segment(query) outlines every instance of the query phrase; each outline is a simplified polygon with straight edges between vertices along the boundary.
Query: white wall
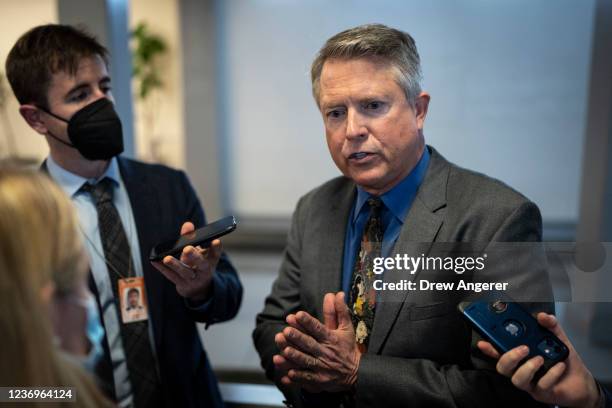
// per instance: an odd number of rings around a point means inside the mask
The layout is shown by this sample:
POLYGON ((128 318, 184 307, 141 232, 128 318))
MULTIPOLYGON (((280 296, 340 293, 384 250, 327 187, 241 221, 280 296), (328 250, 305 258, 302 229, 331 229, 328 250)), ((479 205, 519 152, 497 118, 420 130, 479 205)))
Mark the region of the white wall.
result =
MULTIPOLYGON (((57 22, 57 5, 55 0, 28 0, 20 1, 0 0, 0 71, 5 76, 5 64, 9 51, 20 36, 28 30, 37 25, 57 22)), ((17 140, 17 146, 18 154, 25 157, 41 160, 48 154, 48 148, 44 138, 29 127, 18 112, 18 103, 10 89, 8 89, 8 117, 9 125, 12 129, 17 140)), ((0 158, 8 153, 6 149, 6 138, 4 124, 0 124, 0 158)))
POLYGON ((421 55, 425 79, 424 87, 432 96, 425 132, 426 140, 452 161, 503 180, 538 203, 547 221, 575 221, 577 217, 578 193, 594 1, 590 0, 524 0, 506 1, 464 0, 411 1, 315 0, 308 1, 255 0, 219 2, 223 24, 222 63, 224 67, 225 115, 229 153, 228 173, 233 210, 239 214, 258 215, 290 214, 298 197, 313 187, 339 174, 328 154, 321 120, 311 97, 308 71, 312 58, 326 39, 343 29, 363 23, 379 22, 407 31, 415 38, 421 55))

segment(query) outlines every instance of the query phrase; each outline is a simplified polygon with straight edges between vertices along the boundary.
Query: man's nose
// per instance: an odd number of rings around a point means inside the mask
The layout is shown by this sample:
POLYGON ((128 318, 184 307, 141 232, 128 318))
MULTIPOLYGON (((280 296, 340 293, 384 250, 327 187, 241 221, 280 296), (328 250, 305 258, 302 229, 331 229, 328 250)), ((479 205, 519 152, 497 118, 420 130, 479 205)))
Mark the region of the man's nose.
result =
POLYGON ((363 117, 357 111, 353 109, 349 109, 347 113, 346 130, 346 139, 356 139, 365 137, 367 134, 367 129, 364 122, 363 117))
POLYGON ((105 98, 114 103, 114 99, 111 92, 104 92, 103 90, 98 88, 98 89, 95 90, 94 95, 94 101, 96 101, 100 99, 105 98))

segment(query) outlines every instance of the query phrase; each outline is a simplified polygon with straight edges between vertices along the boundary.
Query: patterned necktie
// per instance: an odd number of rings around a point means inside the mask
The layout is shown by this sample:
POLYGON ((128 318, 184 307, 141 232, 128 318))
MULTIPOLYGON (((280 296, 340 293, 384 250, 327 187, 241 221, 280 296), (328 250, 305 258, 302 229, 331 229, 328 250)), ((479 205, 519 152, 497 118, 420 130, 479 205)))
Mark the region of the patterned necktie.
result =
MULTIPOLYGON (((118 212, 113 202, 113 190, 112 179, 105 178, 95 185, 86 183, 81 187, 81 191, 91 194, 96 206, 98 218, 98 224, 108 271, 117 309, 120 311, 118 289, 118 280, 123 277, 135 276, 129 243, 118 212)), ((135 407, 144 407, 155 406, 163 401, 150 341, 148 327, 148 320, 124 324, 120 322, 120 331, 130 379, 135 407)))
POLYGON ((374 258, 381 256, 381 247, 384 233, 381 216, 383 204, 379 197, 373 197, 367 200, 370 210, 368 219, 361 239, 360 250, 356 257, 353 270, 351 290, 349 300, 353 323, 356 333, 356 342, 361 352, 366 352, 374 320, 376 301, 376 292, 373 286, 375 275, 373 271, 374 258))

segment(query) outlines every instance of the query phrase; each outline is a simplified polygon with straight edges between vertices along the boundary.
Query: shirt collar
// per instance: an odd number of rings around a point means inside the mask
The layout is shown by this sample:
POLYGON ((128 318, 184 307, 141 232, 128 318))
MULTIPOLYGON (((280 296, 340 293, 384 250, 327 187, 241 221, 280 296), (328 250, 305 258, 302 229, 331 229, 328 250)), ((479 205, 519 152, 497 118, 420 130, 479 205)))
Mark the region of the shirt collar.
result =
MULTIPOLYGON (((430 155, 427 145, 422 155, 417 164, 407 176, 395 186, 380 197, 385 206, 398 220, 402 225, 418 189, 424 178, 429 163, 430 155)), ((356 205, 353 218, 353 222, 355 222, 367 201, 372 195, 359 186, 357 186, 357 194, 356 205)))
POLYGON ((106 171, 101 177, 88 179, 73 173, 63 168, 49 155, 46 160, 48 170, 49 174, 64 191, 67 194, 71 197, 75 196, 79 191, 83 184, 87 182, 94 184, 106 177, 112 179, 118 186, 120 179, 119 169, 116 157, 112 158, 106 171))

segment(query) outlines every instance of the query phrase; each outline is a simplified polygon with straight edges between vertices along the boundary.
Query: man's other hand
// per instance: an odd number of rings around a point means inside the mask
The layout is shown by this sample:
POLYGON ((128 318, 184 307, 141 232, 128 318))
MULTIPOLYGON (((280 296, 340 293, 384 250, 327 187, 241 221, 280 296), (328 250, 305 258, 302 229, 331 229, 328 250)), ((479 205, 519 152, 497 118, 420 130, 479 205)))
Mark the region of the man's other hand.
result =
POLYGON ((544 362, 543 357, 539 356, 533 357, 519 366, 520 362, 529 354, 528 346, 519 346, 501 355, 497 351, 489 342, 479 341, 477 345, 482 352, 490 357, 498 360, 496 368, 499 373, 509 378, 516 387, 527 392, 536 400, 544 403, 569 407, 596 408, 599 404, 599 388, 593 377, 582 361, 555 317, 542 312, 537 315, 538 323, 552 332, 569 348, 569 357, 563 362, 559 362, 549 369, 537 382, 533 382, 534 375, 544 362))
POLYGON ((357 373, 361 356, 355 341, 355 333, 348 308, 344 301, 344 294, 340 292, 336 294, 330 293, 325 295, 323 303, 324 324, 306 312, 302 311, 287 316, 286 320, 289 326, 275 336, 275 340, 281 353, 274 356, 273 361, 277 369, 284 373, 281 379, 282 383, 287 386, 295 384, 311 392, 330 391, 328 392, 346 391, 354 385, 357 379, 357 373))

